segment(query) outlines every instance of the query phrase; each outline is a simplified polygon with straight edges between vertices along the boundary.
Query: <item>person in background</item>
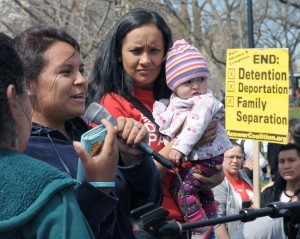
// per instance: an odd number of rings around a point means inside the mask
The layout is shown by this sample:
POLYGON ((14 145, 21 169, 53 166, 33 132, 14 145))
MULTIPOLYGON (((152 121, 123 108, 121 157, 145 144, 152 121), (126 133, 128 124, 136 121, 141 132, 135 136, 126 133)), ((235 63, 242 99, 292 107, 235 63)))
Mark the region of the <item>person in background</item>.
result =
POLYGON ((292 121, 290 123, 289 131, 288 142, 298 144, 296 145, 300 145, 300 119, 292 119, 292 121))
MULTIPOLYGON (((242 140, 240 139, 236 141, 244 148, 245 156, 245 161, 249 160, 253 160, 253 140, 242 140)), ((267 166, 267 162, 265 158, 261 152, 259 152, 259 158, 260 176, 260 181, 264 180, 264 174, 262 169, 267 166)))
MULTIPOLYGON (((280 148, 282 144, 273 143, 269 142, 271 143, 268 143, 267 155, 267 159, 269 163, 270 167, 270 172, 272 180, 273 181, 275 180, 279 173, 278 172, 278 156, 279 148, 280 148)), ((299 145, 300 145, 300 119, 293 118, 289 120, 288 140, 288 143, 295 143, 299 145)))
MULTIPOLYGON (((130 117, 145 125, 149 132, 149 143, 152 148, 167 158, 171 148, 175 140, 165 146, 152 115, 153 105, 156 100, 170 97, 171 92, 166 83, 165 72, 165 59, 167 52, 172 45, 172 36, 170 28, 168 27, 163 18, 154 11, 141 8, 137 8, 132 10, 125 14, 113 28, 100 47, 97 55, 92 73, 88 90, 89 102, 97 102, 103 105, 115 119, 120 116, 130 117)), ((169 170, 158 163, 156 164, 160 171, 163 182, 164 196, 162 206, 168 210, 170 214, 167 219, 175 219, 181 222, 185 222, 184 216, 173 199, 170 186, 175 175, 173 171, 169 170)), ((224 175, 221 167, 217 167, 218 171, 214 176, 207 178, 199 174, 193 174, 194 177, 202 182, 206 188, 210 188, 220 183, 223 179, 224 175)), ((217 128, 217 121, 209 125, 200 142, 200 143, 212 141, 216 136, 217 128)))
POLYGON ((219 89, 218 95, 218 99, 224 104, 225 95, 225 91, 223 89, 219 89))
MULTIPOLYGON (((278 168, 279 174, 274 181, 274 185, 266 188, 261 194, 261 207, 266 207, 273 202, 281 202, 285 203, 294 201, 300 199, 298 198, 300 187, 300 147, 295 144, 288 144, 286 145, 281 145, 279 149, 278 158, 278 168)), ((292 233, 293 228, 289 228, 289 225, 284 225, 283 217, 276 218, 272 218, 268 216, 260 217, 252 221, 244 223, 242 227, 235 233, 232 239, 270 239, 282 239, 287 238, 286 233, 292 233), (285 233, 284 227, 286 227, 286 231, 285 233)), ((299 214, 297 209, 292 214, 291 222, 294 223, 299 220, 299 214)))
MULTIPOLYGON (((175 177, 171 185, 171 189, 174 200, 178 203, 180 209, 183 214, 187 213, 189 222, 204 220, 208 218, 215 218, 217 215, 217 209, 213 194, 211 190, 202 190, 202 184, 191 176, 197 171, 207 177, 213 175, 216 171, 215 166, 223 163, 223 153, 232 146, 223 126, 219 123, 217 136, 215 140, 199 147, 197 143, 212 120, 218 120, 223 117, 223 104, 213 96, 212 91, 208 89, 207 84, 209 76, 209 71, 208 66, 202 54, 199 50, 182 39, 175 42, 167 54, 166 61, 166 80, 168 87, 174 92, 169 99, 162 99, 154 103, 153 110, 153 116, 166 145, 176 137, 176 140, 169 154, 169 159, 178 167, 178 171, 183 181, 184 189, 179 180, 175 177), (200 197, 200 203, 197 199, 197 193, 200 197)), ((194 229, 192 233, 194 238, 208 238, 212 228, 208 227, 194 229)))
MULTIPOLYGON (((85 101, 88 83, 84 73, 84 64, 80 56, 80 47, 74 38, 68 34, 65 30, 45 25, 38 25, 25 30, 15 38, 15 45, 24 66, 26 83, 33 109, 32 117, 33 121, 30 139, 24 152, 41 160, 76 178, 78 162, 77 149, 73 147, 73 141, 80 141, 81 135, 91 129, 81 117, 85 111, 85 101)), ((134 238, 132 227, 129 218, 131 210, 150 202, 160 203, 162 199, 162 188, 160 174, 152 159, 139 150, 135 145, 144 140, 148 141, 148 132, 140 123, 128 118, 120 117, 117 121, 117 128, 118 140, 116 145, 105 141, 101 152, 101 160, 92 161, 89 170, 93 170, 93 174, 101 183, 98 189, 91 185, 90 177, 86 176, 86 181, 77 186, 75 190, 78 202, 82 211, 86 216, 96 236, 101 239, 106 238, 134 238)))
POLYGON ((278 159, 278 168, 279 174, 275 180, 273 185, 264 189, 261 194, 261 201, 260 203, 261 207, 265 207, 271 202, 278 202, 276 201, 285 202, 289 202, 294 194, 296 189, 300 184, 300 146, 296 144, 290 144, 283 145, 279 148, 278 159))
POLYGON ((232 239, 287 239, 287 238, 284 232, 283 218, 272 218, 268 216, 264 216, 266 217, 260 217, 256 219, 253 221, 251 221, 241 224, 241 226, 234 234, 231 238, 232 239))
MULTIPOLYGON (((288 219, 289 223, 284 223, 283 217, 273 218, 268 216, 260 217, 252 221, 246 222, 241 226, 231 239, 287 239, 291 235, 295 236, 292 238, 297 238, 295 234, 297 233, 291 224, 298 224, 300 216, 299 210, 291 210, 292 215, 288 219)), ((298 185, 290 201, 293 202, 300 200, 300 185, 298 185)))
MULTIPOLYGON (((300 230, 299 226, 300 222, 300 211, 291 209, 291 215, 286 219, 288 219, 287 221, 283 220, 284 228, 284 232, 288 239, 296 239, 300 237, 300 230)), ((300 200, 300 186, 299 184, 295 191, 294 195, 291 200, 291 202, 295 202, 300 200)), ((298 207, 294 209, 299 209, 298 207)))
MULTIPOLYGON (((0 111, 0 169, 1 167, 0 178, 1 197, 0 204, 0 238, 4 239, 23 238, 48 238, 52 239, 63 238, 95 238, 88 224, 77 203, 73 190, 76 183, 68 174, 61 172, 48 164, 42 162, 23 153, 22 152, 26 147, 30 134, 31 126, 32 107, 27 92, 27 88, 24 78, 22 64, 17 53, 14 49, 12 39, 0 32, 0 98, 1 102, 0 111)), ((101 180, 97 176, 92 174, 95 169, 87 169, 90 162, 96 159, 101 160, 99 156, 92 158, 85 154, 80 153, 89 178, 94 181, 101 180)), ((107 144, 114 145, 115 141, 116 131, 110 123, 107 121, 103 123, 107 126, 108 133, 106 138, 107 144)), ((78 151, 83 151, 82 147, 77 141, 73 146, 78 147, 78 151)), ((108 153, 113 153, 110 149, 108 153)))
MULTIPOLYGON (((248 176, 241 170, 243 163, 244 152, 242 146, 237 143, 236 141, 232 141, 233 148, 227 150, 224 154, 224 158, 223 167, 225 174, 225 178, 221 184, 213 188, 214 197, 218 204, 218 212, 221 217, 224 216, 237 215, 243 207, 243 202, 248 201, 253 202, 253 189, 252 182, 248 176)), ((215 226, 215 231, 217 238, 222 239, 227 239, 231 238, 241 225, 241 221, 235 221, 224 224, 220 224, 215 226)))
MULTIPOLYGON (((252 181, 253 173, 253 157, 248 157, 250 158, 245 159, 245 154, 244 156, 244 160, 243 165, 241 170, 245 172, 242 173, 246 173, 246 174, 252 181)), ((225 105, 226 101, 225 100, 225 96, 222 101, 222 103, 224 107, 224 117, 221 118, 220 122, 223 126, 224 128, 225 126, 225 105)), ((243 145, 240 146, 243 148, 243 152, 244 150, 243 145)))

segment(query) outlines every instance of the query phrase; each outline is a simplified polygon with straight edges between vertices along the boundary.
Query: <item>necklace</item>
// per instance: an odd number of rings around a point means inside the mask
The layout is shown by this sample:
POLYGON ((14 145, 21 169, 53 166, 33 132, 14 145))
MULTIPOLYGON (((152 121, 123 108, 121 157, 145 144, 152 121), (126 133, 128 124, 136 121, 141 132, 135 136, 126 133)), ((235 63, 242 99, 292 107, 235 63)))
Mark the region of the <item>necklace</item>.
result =
POLYGON ((61 164, 68 174, 72 177, 73 177, 68 167, 64 161, 61 157, 56 147, 56 146, 53 141, 50 135, 48 133, 47 135, 48 139, 50 140, 55 151, 58 156, 59 159, 61 164))
POLYGON ((286 188, 284 191, 285 196, 289 197, 290 198, 294 197, 289 195, 288 195, 286 191, 286 188))
POLYGON ((283 190, 280 197, 280 202, 290 202, 291 201, 293 196, 288 195, 286 192, 286 190, 283 190))

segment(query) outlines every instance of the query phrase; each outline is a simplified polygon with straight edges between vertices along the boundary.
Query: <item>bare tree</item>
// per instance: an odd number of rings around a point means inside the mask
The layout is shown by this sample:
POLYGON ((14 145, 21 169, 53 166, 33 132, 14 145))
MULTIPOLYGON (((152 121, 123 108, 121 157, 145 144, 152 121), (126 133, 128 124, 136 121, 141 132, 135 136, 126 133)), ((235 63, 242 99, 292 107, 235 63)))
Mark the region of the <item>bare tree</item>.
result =
MULTIPOLYGON (((259 14, 263 20, 259 29, 258 27, 260 37, 258 42, 260 47, 277 48, 288 48, 289 52, 289 66, 291 75, 293 78, 294 66, 296 61, 300 56, 300 38, 299 23, 300 13, 298 8, 291 4, 274 4, 273 5, 274 1, 269 0, 267 1, 258 1, 257 8, 263 8, 267 9, 263 14, 259 14)), ((293 92, 295 91, 294 84, 291 84, 293 92)))
MULTIPOLYGON (((203 51, 207 58, 212 72, 212 88, 217 89, 224 86, 226 59, 226 52, 228 48, 248 48, 248 43, 247 14, 248 10, 244 0, 222 0, 224 1, 208 0, 199 1, 197 0, 166 0, 162 1, 152 1, 153 4, 159 4, 160 14, 162 11, 168 15, 166 19, 173 32, 174 39, 184 38, 203 51)), ((277 0, 257 0, 253 6, 254 47, 285 48, 289 48, 290 56, 290 66, 292 66, 294 61, 299 57, 299 32, 297 29, 300 18, 297 7, 297 0, 283 1, 287 4, 274 4, 277 0)))
POLYGON ((277 0, 280 2, 287 5, 291 6, 295 8, 300 9, 300 4, 298 0, 293 0, 295 1, 291 0, 277 0))
POLYGON ((48 24, 66 28, 78 41, 81 46, 82 55, 88 72, 91 68, 95 57, 96 51, 111 27, 112 23, 115 23, 114 10, 114 0, 68 0, 64 1, 58 0, 12 0, 2 2, 3 8, 1 9, 7 9, 13 17, 7 18, 1 17, 2 29, 1 30, 12 36, 14 36, 30 26, 36 24, 48 24))
POLYGON ((239 0, 227 1, 216 1, 210 0, 200 1, 196 0, 190 1, 186 0, 176 1, 164 0, 161 4, 169 16, 168 23, 172 29, 174 37, 174 39, 178 39, 183 38, 192 43, 202 51, 208 60, 212 74, 211 87, 217 89, 224 87, 224 83, 226 60, 226 49, 233 47, 246 47, 247 40, 246 25, 246 18, 244 1, 239 0))
MULTIPOLYGON (((209 64, 212 74, 211 88, 217 90, 224 87, 226 59, 226 52, 228 48, 246 48, 248 39, 247 22, 247 7, 244 0, 225 0, 221 1, 213 0, 150 0, 146 1, 134 0, 49 0, 0 0, 1 23, 0 30, 14 36, 31 25, 39 23, 44 23, 67 28, 70 32, 79 42, 81 46, 83 59, 89 72, 93 63, 98 48, 106 35, 119 18, 131 9, 138 7, 148 8, 157 11, 166 21, 172 30, 174 40, 183 38, 195 45, 204 53, 209 64)), ((291 64, 299 57, 299 39, 300 17, 298 11, 300 5, 298 0, 256 0, 253 6, 254 32, 254 39, 255 47, 289 47, 291 64)))

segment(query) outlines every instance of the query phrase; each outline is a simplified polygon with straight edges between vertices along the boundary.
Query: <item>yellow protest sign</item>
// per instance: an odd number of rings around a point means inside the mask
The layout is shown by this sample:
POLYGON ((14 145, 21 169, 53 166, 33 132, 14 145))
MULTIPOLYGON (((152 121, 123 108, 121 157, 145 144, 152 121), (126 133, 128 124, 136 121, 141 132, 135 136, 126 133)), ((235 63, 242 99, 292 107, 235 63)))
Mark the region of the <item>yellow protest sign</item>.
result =
POLYGON ((247 139, 280 143, 287 143, 288 127, 288 110, 289 106, 288 102, 289 92, 289 70, 288 72, 289 58, 288 49, 227 49, 226 78, 225 121, 227 133, 230 138, 237 139, 247 139))

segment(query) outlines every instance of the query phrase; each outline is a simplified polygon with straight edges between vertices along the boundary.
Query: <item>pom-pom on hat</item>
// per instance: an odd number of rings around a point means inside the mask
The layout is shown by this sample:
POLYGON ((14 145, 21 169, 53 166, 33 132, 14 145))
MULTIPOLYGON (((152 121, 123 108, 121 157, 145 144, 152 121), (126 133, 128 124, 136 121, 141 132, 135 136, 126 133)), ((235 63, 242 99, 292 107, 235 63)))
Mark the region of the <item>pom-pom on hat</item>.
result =
POLYGON ((167 85, 172 91, 179 85, 189 80, 200 77, 204 77, 208 78, 210 73, 209 72, 208 66, 204 57, 200 51, 195 47, 189 44, 183 39, 181 40, 177 40, 173 45, 167 54, 166 61, 166 77, 167 85))

